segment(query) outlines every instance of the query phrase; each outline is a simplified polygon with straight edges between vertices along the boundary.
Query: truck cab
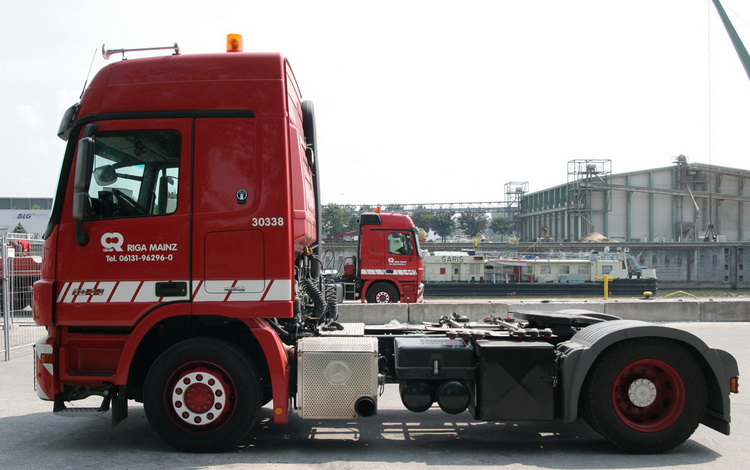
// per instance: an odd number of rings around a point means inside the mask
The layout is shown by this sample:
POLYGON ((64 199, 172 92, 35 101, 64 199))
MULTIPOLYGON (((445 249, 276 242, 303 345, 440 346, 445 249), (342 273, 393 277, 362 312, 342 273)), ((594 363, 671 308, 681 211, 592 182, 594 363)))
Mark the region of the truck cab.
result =
POLYGON ((34 288, 34 317, 37 324, 48 327, 49 334, 36 345, 38 395, 54 402, 56 411, 65 412, 64 402, 92 395, 110 396, 116 413, 127 414, 127 399, 143 400, 147 372, 155 356, 180 338, 190 338, 201 332, 227 338, 245 337, 242 348, 260 361, 256 366, 264 384, 262 395, 278 404, 276 420, 285 421, 288 405, 288 381, 287 353, 265 319, 285 319, 305 315, 313 304, 323 305, 319 290, 299 282, 309 277, 309 266, 319 240, 316 161, 314 151, 314 114, 311 101, 304 102, 291 68, 283 55, 270 53, 233 53, 182 55, 176 52, 171 56, 125 60, 107 65, 93 78, 80 100, 64 116, 58 135, 68 141, 52 215, 46 232, 41 277, 34 288))
POLYGON ((393 303, 397 302, 412 303, 422 302, 424 289, 424 256, 420 248, 417 229, 408 214, 370 212, 361 214, 358 244, 358 256, 348 259, 345 265, 343 279, 346 300, 359 300, 370 303, 393 303))

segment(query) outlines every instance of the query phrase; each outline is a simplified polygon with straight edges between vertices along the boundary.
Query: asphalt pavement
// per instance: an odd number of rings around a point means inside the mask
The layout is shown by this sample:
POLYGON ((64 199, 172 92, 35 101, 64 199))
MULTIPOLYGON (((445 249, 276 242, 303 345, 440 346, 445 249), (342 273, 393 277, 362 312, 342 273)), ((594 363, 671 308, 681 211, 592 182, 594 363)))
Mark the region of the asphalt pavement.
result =
MULTIPOLYGON (((139 468, 184 469, 228 469, 249 468, 258 469, 305 468, 328 469, 371 469, 388 467, 402 469, 463 469, 467 468, 540 469, 732 469, 746 467, 750 437, 750 392, 732 396, 732 436, 725 436, 702 425, 686 443, 667 453, 658 455, 627 455, 607 442, 580 420, 568 425, 556 422, 489 423, 473 421, 468 413, 452 416, 434 408, 418 415, 403 409, 395 386, 389 385, 381 398, 377 415, 355 421, 303 420, 295 416, 285 426, 271 423, 271 409, 264 408, 261 423, 248 441, 234 450, 219 454, 188 454, 177 452, 162 441, 149 426, 141 406, 132 404, 129 419, 112 428, 109 417, 65 418, 53 415, 51 403, 39 400, 33 389, 33 366, 31 349, 14 351, 10 362, 0 362, 0 469, 134 469, 139 468)), ((712 346, 727 350, 737 358, 741 372, 750 370, 750 323, 672 323, 668 325, 692 332, 712 346)))

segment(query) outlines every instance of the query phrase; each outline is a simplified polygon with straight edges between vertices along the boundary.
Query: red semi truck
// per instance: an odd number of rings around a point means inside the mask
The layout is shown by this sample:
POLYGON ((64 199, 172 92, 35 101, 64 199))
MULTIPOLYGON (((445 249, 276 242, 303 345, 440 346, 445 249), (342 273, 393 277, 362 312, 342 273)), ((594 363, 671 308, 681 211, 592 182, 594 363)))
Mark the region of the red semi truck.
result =
MULTIPOLYGON (((513 312, 514 319, 488 317, 483 323, 471 324, 455 313, 431 325, 389 328, 339 322, 335 281, 322 272, 314 115, 311 103, 303 100, 291 67, 282 55, 238 52, 233 40, 227 54, 183 55, 126 60, 103 67, 63 119, 59 134, 68 141, 45 244, 41 278, 34 287, 34 319, 49 331, 35 346, 37 394, 63 416, 110 412, 114 424, 127 417, 129 401, 142 402, 149 422, 164 440, 178 449, 193 452, 219 451, 241 444, 258 420, 261 407, 270 404, 275 425, 286 423, 293 412, 305 419, 365 419, 377 412, 379 392, 385 384, 397 384, 405 408, 416 414, 437 405, 444 411, 486 421, 558 420, 568 423, 582 416, 603 436, 629 452, 661 452, 685 441, 700 423, 729 435, 730 393, 738 391, 738 368, 734 357, 681 330, 589 312, 513 312), (67 403, 91 397, 102 399, 99 408, 68 407, 67 403)), ((378 229, 368 214, 364 227, 378 229)))
POLYGON ((423 301, 424 285, 424 258, 419 246, 419 233, 408 214, 376 212, 361 214, 358 242, 358 255, 345 259, 344 272, 336 280, 343 288, 345 301, 359 299, 363 302, 376 303, 418 303, 423 301))

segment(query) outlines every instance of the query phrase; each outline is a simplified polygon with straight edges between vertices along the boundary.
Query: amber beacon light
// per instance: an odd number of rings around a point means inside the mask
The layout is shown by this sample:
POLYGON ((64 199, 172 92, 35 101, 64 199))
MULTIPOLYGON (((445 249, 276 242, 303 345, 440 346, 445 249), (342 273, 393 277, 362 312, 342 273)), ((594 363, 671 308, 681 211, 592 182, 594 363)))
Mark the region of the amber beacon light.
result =
POLYGON ((243 40, 242 35, 238 34, 227 34, 227 52, 243 52, 243 40))

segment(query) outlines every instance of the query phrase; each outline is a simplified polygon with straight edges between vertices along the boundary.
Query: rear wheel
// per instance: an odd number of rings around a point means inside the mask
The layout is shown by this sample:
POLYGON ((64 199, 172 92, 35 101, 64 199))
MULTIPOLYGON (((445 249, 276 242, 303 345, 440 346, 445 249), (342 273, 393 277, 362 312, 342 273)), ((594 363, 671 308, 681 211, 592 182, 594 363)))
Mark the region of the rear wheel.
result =
POLYGON ((638 453, 654 453, 667 451, 684 442, 695 431, 705 412, 707 394, 704 376, 699 364, 685 348, 670 340, 650 338, 631 340, 616 345, 602 356, 594 366, 585 386, 582 406, 587 420, 593 428, 616 445, 627 451, 638 453))
POLYGON ((366 295, 367 302, 372 303, 397 303, 399 300, 399 295, 396 289, 392 285, 384 283, 376 283, 369 288, 366 295))
POLYGON ((233 344, 215 338, 197 338, 183 341, 168 349, 157 358, 148 373, 144 386, 144 410, 151 425, 162 438, 177 449, 188 452, 215 452, 222 451, 237 445, 246 437, 258 419, 262 395, 259 379, 254 366, 240 349, 233 344))

